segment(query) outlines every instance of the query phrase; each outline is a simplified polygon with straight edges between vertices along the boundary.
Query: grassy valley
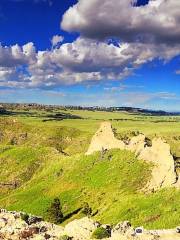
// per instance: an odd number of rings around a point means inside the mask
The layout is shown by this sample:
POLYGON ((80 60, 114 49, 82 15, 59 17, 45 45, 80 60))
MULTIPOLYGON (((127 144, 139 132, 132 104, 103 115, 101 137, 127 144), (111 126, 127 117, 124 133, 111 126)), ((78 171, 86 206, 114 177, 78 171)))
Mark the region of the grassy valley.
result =
POLYGON ((59 198, 62 205, 62 210, 66 218, 63 224, 75 218, 83 217, 84 213, 81 209, 85 205, 91 208, 93 217, 101 222, 114 224, 122 220, 130 220, 135 226, 142 225, 148 228, 169 228, 174 227, 179 224, 180 209, 178 207, 180 204, 180 190, 172 188, 161 190, 155 193, 147 193, 145 194, 141 191, 151 176, 152 165, 142 160, 138 160, 134 154, 128 151, 114 150, 110 150, 103 155, 99 152, 89 156, 85 156, 92 137, 102 121, 111 121, 117 138, 121 139, 139 133, 144 133, 150 140, 155 136, 160 136, 166 139, 170 145, 172 153, 176 158, 180 158, 180 117, 176 116, 154 116, 121 112, 86 111, 80 110, 66 110, 49 112, 40 110, 22 111, 18 111, 0 115, 0 161, 1 167, 0 182, 1 186, 0 191, 0 206, 12 210, 20 210, 43 216, 47 221, 49 217, 47 211, 54 198, 59 198))

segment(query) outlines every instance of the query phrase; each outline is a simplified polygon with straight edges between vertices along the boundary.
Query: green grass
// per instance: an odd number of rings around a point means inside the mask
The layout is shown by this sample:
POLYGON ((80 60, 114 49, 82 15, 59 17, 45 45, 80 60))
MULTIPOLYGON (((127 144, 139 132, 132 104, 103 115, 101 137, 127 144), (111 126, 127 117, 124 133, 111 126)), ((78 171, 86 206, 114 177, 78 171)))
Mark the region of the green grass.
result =
MULTIPOLYGON (((47 118, 46 113, 37 112, 35 116, 28 116, 20 114, 15 117, 9 116, 0 118, 0 161, 1 167, 0 182, 9 183, 16 181, 19 183, 18 188, 14 189, 2 187, 0 190, 0 206, 12 210, 21 210, 31 213, 44 216, 48 220, 47 210, 54 198, 59 197, 63 207, 63 211, 66 216, 82 206, 87 202, 95 214, 94 218, 104 223, 110 223, 114 224, 122 220, 130 220, 134 226, 142 225, 148 228, 167 228, 174 227, 179 224, 180 210, 178 207, 180 204, 180 191, 175 189, 165 189, 153 194, 144 195, 141 190, 150 178, 152 166, 143 161, 138 160, 133 153, 126 151, 112 150, 107 153, 102 160, 99 153, 89 156, 84 155, 89 145, 91 138, 98 128, 100 123, 104 120, 117 119, 121 120, 112 120, 112 124, 116 131, 119 137, 124 134, 131 134, 132 131, 139 131, 151 138, 155 136, 161 136, 167 140, 171 145, 171 149, 174 155, 180 156, 180 151, 179 147, 180 139, 180 118, 156 117, 137 115, 132 115, 125 113, 116 113, 81 111, 69 111, 69 113, 83 117, 85 119, 68 119, 60 121, 53 121, 43 122, 42 120, 47 118)), ((83 217, 82 213, 78 213, 66 221, 70 221, 77 217, 83 217)))
POLYGON ((102 239, 110 237, 110 235, 106 229, 102 227, 97 228, 92 234, 92 237, 90 238, 95 239, 102 239))

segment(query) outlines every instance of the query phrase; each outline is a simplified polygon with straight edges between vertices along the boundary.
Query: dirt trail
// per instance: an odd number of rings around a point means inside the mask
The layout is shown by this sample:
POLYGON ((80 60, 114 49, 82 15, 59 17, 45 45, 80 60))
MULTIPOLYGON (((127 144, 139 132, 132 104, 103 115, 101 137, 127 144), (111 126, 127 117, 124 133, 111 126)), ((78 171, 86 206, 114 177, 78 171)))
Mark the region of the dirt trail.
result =
POLYGON ((173 186, 178 187, 176 183, 177 179, 177 176, 175 172, 175 165, 173 157, 171 154, 170 147, 163 139, 159 138, 154 138, 152 141, 152 146, 150 147, 147 146, 146 139, 145 135, 141 134, 132 138, 128 144, 126 144, 122 141, 116 139, 113 132, 112 127, 110 122, 103 122, 98 130, 93 137, 90 145, 86 155, 89 155, 97 151, 102 151, 102 149, 115 149, 115 148, 123 150, 125 149, 134 152, 138 158, 147 161, 151 162, 155 165, 152 171, 152 177, 145 188, 145 190, 156 190, 160 188, 173 186))

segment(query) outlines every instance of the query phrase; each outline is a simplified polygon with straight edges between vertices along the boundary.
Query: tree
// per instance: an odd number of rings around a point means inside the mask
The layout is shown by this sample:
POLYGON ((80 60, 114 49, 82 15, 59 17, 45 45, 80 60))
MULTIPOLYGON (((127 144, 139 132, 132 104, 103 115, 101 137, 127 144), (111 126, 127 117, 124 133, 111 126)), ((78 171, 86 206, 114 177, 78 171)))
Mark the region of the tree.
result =
POLYGON ((51 204, 48 210, 49 220, 54 223, 57 224, 59 224, 63 222, 64 216, 63 216, 61 203, 59 198, 55 198, 51 204))

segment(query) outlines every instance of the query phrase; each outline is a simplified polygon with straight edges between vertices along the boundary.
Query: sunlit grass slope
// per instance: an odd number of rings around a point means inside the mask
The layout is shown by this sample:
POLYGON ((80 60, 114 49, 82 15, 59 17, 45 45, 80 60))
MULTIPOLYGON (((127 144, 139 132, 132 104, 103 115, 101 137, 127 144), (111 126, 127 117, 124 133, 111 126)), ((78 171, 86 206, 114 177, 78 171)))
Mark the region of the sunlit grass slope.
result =
POLYGON ((112 124, 117 133, 117 137, 127 133, 127 135, 134 131, 142 132, 151 137, 158 135, 165 137, 171 144, 174 154, 179 155, 179 145, 180 125, 179 118, 173 118, 139 116, 135 116, 124 113, 107 113, 99 112, 71 111, 70 114, 79 115, 85 119, 68 119, 60 121, 51 121, 43 122, 42 120, 47 118, 45 112, 41 118, 37 113, 34 117, 24 115, 10 116, 5 116, 0 118, 0 162, 1 166, 0 183, 12 183, 17 182, 17 188, 9 187, 1 187, 0 192, 0 206, 6 208, 14 210, 20 210, 44 216, 48 220, 47 209, 54 198, 59 197, 63 207, 63 212, 65 216, 70 214, 69 221, 76 217, 81 217, 83 213, 71 214, 87 202, 92 209, 95 219, 105 223, 116 223, 121 220, 129 220, 135 225, 143 225, 149 228, 165 228, 174 227, 179 224, 180 210, 178 207, 180 204, 180 191, 173 189, 166 189, 153 194, 144 195, 141 191, 151 176, 151 165, 137 159, 134 154, 127 151, 114 150, 107 152, 103 157, 100 152, 88 157, 84 155, 88 147, 92 136, 98 128, 101 121, 113 119, 112 124))

